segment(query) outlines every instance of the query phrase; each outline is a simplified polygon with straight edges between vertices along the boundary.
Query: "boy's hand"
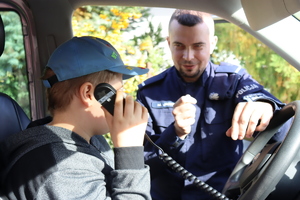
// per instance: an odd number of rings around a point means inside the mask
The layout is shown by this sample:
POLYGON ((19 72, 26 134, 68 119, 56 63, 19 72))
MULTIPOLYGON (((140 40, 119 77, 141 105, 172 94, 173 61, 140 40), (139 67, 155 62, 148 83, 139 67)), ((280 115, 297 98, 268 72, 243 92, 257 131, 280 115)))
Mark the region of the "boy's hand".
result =
POLYGON ((142 146, 143 144, 144 136, 148 119, 148 113, 147 109, 140 104, 134 100, 132 96, 127 95, 125 101, 125 105, 123 105, 123 91, 117 91, 117 93, 114 111, 114 116, 112 116, 107 112, 105 113, 107 121, 110 131, 111 137, 114 147, 142 146))

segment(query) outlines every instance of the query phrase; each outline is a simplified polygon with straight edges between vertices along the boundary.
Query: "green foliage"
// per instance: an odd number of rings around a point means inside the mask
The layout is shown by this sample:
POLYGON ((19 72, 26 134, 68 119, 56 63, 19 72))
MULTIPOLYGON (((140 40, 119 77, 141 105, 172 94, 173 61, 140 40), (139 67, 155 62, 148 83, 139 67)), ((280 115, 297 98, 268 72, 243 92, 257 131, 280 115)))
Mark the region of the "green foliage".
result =
POLYGON ((6 93, 18 102, 18 103, 24 110, 27 115, 30 116, 30 105, 28 87, 27 72, 26 67, 25 54, 21 22, 19 17, 16 13, 11 11, 5 12, 0 12, 4 24, 5 30, 5 48, 3 53, 0 59, 0 92, 6 93))
POLYGON ((148 23, 149 31, 144 33, 143 34, 139 36, 135 36, 133 39, 133 40, 136 46, 137 45, 142 41, 146 39, 150 39, 152 41, 153 45, 153 46, 157 46, 166 39, 161 36, 162 28, 160 23, 156 30, 152 22, 151 18, 148 18, 148 23))
POLYGON ((78 22, 75 24, 73 24, 73 27, 75 35, 90 35, 97 36, 103 38, 107 37, 110 38, 111 33, 118 33, 118 35, 122 35, 122 32, 128 32, 134 30, 139 27, 140 23, 144 21, 145 17, 149 17, 149 9, 141 7, 135 7, 113 6, 86 6, 78 8, 73 15, 73 22, 78 22))
POLYGON ((84 6, 76 10, 73 16, 73 29, 74 35, 78 36, 89 35, 98 37, 106 40, 113 44, 120 54, 125 64, 131 66, 146 67, 150 69, 150 73, 148 75, 136 76, 126 81, 124 85, 125 92, 135 97, 138 83, 139 84, 147 78, 147 77, 157 73, 163 68, 168 66, 168 62, 163 59, 164 52, 163 48, 158 45, 165 40, 161 35, 162 27, 158 26, 156 29, 153 25, 149 8, 139 7, 106 6, 103 7, 99 6, 84 6), (148 28, 142 33, 136 31, 141 25, 142 21, 148 24, 148 28), (132 35, 135 33, 139 35, 132 35))
MULTIPOLYGON (((230 57, 239 61, 241 66, 243 66, 253 77, 255 79, 267 89, 275 96, 283 102, 288 103, 295 100, 300 99, 300 95, 297 88, 300 88, 300 73, 292 66, 272 50, 242 29, 232 24, 227 23, 225 24, 216 24, 216 34, 219 38, 218 43, 218 47, 212 57, 213 61, 217 63, 221 61, 226 61, 226 58, 230 57)), ((233 60, 229 60, 230 63, 233 60)))
POLYGON ((151 69, 150 70, 150 76, 154 75, 162 71, 162 69, 167 69, 165 68, 170 67, 166 60, 164 59, 165 51, 166 50, 161 47, 159 47, 160 44, 165 41, 165 38, 161 36, 162 32, 162 27, 160 23, 156 29, 155 28, 152 22, 152 18, 150 16, 147 20, 149 30, 139 36, 134 36, 133 41, 135 46, 140 46, 140 50, 144 53, 146 58, 145 61, 147 64, 147 68, 151 69), (145 42, 149 44, 150 48, 144 48, 142 47, 145 42))

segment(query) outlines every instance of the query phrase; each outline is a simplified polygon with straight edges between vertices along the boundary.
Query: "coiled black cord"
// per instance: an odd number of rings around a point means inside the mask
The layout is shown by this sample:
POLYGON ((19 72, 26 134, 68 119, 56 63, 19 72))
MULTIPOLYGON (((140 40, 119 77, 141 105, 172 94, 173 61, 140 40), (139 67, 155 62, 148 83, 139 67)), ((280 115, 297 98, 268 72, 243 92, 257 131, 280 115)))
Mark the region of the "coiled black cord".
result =
POLYGON ((209 194, 216 199, 221 200, 231 200, 228 198, 223 194, 219 192, 215 189, 210 186, 204 182, 198 179, 196 176, 189 172, 185 169, 171 157, 166 153, 164 152, 162 148, 155 144, 147 134, 145 134, 146 139, 153 145, 163 153, 159 154, 159 158, 163 160, 171 169, 181 174, 183 178, 192 182, 199 188, 203 190, 209 194))

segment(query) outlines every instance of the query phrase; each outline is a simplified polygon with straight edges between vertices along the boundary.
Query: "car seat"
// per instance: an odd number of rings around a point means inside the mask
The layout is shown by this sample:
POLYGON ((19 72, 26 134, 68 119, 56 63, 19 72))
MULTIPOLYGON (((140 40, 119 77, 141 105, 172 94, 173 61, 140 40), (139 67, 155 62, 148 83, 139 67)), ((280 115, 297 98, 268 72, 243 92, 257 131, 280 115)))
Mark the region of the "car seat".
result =
MULTIPOLYGON (((1 142, 9 136, 25 129, 27 129, 26 128, 30 121, 29 119, 23 110, 17 103, 17 102, 7 95, 3 93, 0 92, 0 142, 1 142)), ((6 199, 8 198, 3 195, 1 189, 1 185, 0 188, 0 200, 8 200, 6 199)))
MULTIPOLYGON (((0 142, 1 142, 9 136, 13 134, 17 133, 22 130, 26 129, 26 128, 30 121, 29 119, 23 110, 18 104, 18 103, 9 96, 5 94, 0 92, 0 142)), ((1 15, 0 16, 0 56, 1 56, 4 50, 5 44, 5 33, 4 26, 1 15)), ((3 195, 1 189, 1 185, 0 188, 0 200, 8 200, 6 199, 8 198, 3 195)))
POLYGON ((3 93, 0 92, 0 142, 2 141, 10 135, 17 133, 23 130, 27 127, 30 122, 30 120, 27 116, 23 110, 18 104, 17 102, 7 95, 3 93))

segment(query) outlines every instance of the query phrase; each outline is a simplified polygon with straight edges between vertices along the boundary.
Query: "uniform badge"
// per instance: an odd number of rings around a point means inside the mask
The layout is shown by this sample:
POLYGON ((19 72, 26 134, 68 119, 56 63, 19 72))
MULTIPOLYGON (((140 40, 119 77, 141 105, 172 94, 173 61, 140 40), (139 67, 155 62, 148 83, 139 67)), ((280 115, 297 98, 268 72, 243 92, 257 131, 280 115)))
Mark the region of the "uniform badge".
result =
POLYGON ((209 99, 212 100, 219 100, 219 94, 217 93, 210 93, 209 95, 209 99))

